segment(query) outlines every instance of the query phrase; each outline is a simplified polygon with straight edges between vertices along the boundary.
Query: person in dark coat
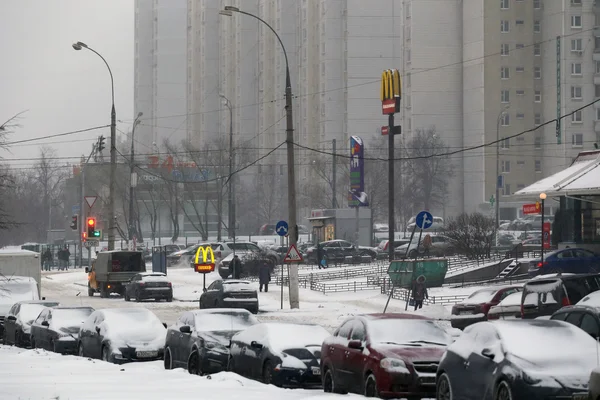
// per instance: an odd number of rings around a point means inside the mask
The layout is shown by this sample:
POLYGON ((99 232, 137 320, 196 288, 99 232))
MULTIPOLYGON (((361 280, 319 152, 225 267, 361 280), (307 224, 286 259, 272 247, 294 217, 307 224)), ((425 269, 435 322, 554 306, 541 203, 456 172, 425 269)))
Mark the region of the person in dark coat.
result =
POLYGON ((317 265, 321 270, 321 262, 323 258, 324 254, 324 251, 322 245, 319 243, 317 243, 316 252, 316 261, 317 265))
POLYGON ((271 275, 270 277, 271 270, 271 266, 269 262, 265 261, 264 261, 259 268, 259 291, 263 292, 262 291, 264 285, 265 292, 268 292, 268 285, 271 280, 271 275))
POLYGON ((426 279, 424 275, 420 275, 415 282, 412 290, 414 302, 415 311, 423 307, 423 301, 426 297, 428 300, 428 294, 425 282, 426 279))
POLYGON ((232 260, 230 264, 230 273, 233 279, 240 279, 241 274, 242 270, 242 264, 237 254, 236 254, 232 260))
POLYGON ((43 269, 46 269, 44 270, 49 271, 52 260, 52 254, 50 249, 48 248, 47 248, 42 257, 43 261, 43 269))

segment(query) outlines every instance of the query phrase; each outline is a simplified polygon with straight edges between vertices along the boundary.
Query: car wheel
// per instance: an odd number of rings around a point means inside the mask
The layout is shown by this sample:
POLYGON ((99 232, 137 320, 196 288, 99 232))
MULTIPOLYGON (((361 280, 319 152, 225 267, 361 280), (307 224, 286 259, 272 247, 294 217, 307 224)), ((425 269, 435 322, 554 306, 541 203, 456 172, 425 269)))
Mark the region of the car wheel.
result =
POLYGON ((193 375, 202 375, 202 373, 200 363, 200 359, 199 354, 197 350, 194 350, 191 354, 188 360, 188 372, 193 375))
POLYGON ((373 374, 369 374, 366 379, 365 381, 364 388, 364 396, 366 397, 370 397, 374 398, 378 397, 377 383, 376 380, 375 376, 373 374))
POLYGON ((85 357, 84 349, 82 344, 80 343, 78 347, 78 356, 81 357, 85 357))
POLYGON ((166 300, 168 302, 172 302, 173 300, 173 296, 171 295, 167 297, 166 300))
POLYGON ((36 345, 34 337, 32 335, 31 340, 31 348, 34 349, 36 348, 36 345))
POLYGON ((172 359, 170 349, 171 348, 167 347, 164 352, 164 368, 165 370, 169 370, 173 369, 172 363, 172 359))
POLYGON ((417 254, 416 250, 411 250, 408 255, 409 258, 415 258, 417 254))
POLYGON ((450 384, 450 380, 446 373, 442 373, 437 380, 436 389, 436 400, 452 400, 453 396, 452 389, 450 384))
POLYGON ((112 362, 110 352, 109 346, 103 346, 102 349, 102 360, 108 362, 112 362))
POLYGON ((324 392, 329 393, 345 394, 347 392, 343 390, 339 388, 338 388, 334 380, 333 372, 330 368, 326 368, 324 373, 322 381, 323 381, 323 388, 324 392))
POLYGON ((89 283, 88 285, 88 295, 89 297, 93 297, 94 295, 95 290, 89 286, 89 283))
POLYGON ((15 331, 14 340, 14 345, 18 347, 21 347, 21 335, 19 331, 17 330, 15 331))
POLYGON ((125 292, 124 299, 127 302, 129 302, 131 299, 127 292, 125 292))
POLYGON ((56 342, 53 340, 51 340, 49 344, 49 346, 52 350, 53 352, 58 353, 57 348, 56 342))
POLYGON ((227 371, 236 373, 235 372, 235 365, 233 357, 230 356, 228 360, 227 371))
POLYGON ((103 298, 108 298, 109 296, 108 290, 107 289, 105 285, 102 285, 100 291, 100 297, 103 298))
POLYGON ((511 400, 513 399, 511 391, 509 386, 506 381, 501 381, 498 385, 495 392, 494 400, 511 400))
POLYGON ((272 378, 273 380, 272 371, 272 366, 271 362, 268 360, 264 363, 263 367, 262 376, 262 382, 267 385, 272 384, 272 378))
POLYGON ((217 298, 214 302, 213 306, 214 308, 218 308, 218 300, 217 298))

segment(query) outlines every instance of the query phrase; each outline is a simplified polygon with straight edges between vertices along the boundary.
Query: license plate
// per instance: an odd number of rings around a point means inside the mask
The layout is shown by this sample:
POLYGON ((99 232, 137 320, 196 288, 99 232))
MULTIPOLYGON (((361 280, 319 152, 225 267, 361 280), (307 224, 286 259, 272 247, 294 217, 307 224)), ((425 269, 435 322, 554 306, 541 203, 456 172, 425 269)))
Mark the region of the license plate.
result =
POLYGON ((311 368, 313 375, 321 375, 321 372, 320 367, 313 367, 315 366, 311 367, 311 368))
POLYGON ((461 315, 470 315, 473 313, 470 311, 462 311, 458 314, 461 315))
POLYGON ((572 399, 575 400, 588 400, 589 398, 588 394, 586 393, 580 393, 582 394, 577 394, 573 395, 572 399))
POLYGON ((159 356, 157 351, 137 351, 136 354, 137 358, 151 358, 159 356))

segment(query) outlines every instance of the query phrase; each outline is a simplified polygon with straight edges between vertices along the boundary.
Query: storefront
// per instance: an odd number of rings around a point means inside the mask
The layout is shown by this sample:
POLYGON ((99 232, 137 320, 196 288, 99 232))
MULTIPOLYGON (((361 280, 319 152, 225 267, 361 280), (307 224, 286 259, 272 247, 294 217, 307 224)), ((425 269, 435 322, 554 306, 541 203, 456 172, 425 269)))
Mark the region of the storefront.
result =
MULTIPOLYGON (((328 209, 312 210, 309 218, 312 228, 312 232, 315 242, 319 242, 337 239, 346 240, 355 243, 357 240, 357 226, 356 209, 346 208, 348 209, 328 209)), ((359 233, 358 244, 364 246, 371 246, 372 228, 371 212, 370 208, 359 207, 358 223, 359 233)))
POLYGON ((571 166, 562 171, 541 180, 515 193, 514 197, 534 201, 539 199, 540 194, 545 193, 547 197, 546 203, 551 202, 558 206, 552 226, 552 240, 560 248, 574 245, 596 251, 600 251, 600 151, 588 151, 580 153, 571 166))

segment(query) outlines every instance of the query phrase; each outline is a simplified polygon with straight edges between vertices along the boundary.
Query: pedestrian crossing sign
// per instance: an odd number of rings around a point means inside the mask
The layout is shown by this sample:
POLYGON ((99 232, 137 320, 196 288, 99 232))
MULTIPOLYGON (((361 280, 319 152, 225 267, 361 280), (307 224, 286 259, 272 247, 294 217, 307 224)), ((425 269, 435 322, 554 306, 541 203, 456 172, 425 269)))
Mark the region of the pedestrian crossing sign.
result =
POLYGON ((298 251, 295 245, 291 245, 283 261, 286 263, 291 263, 302 262, 303 260, 302 256, 301 255, 298 251))

